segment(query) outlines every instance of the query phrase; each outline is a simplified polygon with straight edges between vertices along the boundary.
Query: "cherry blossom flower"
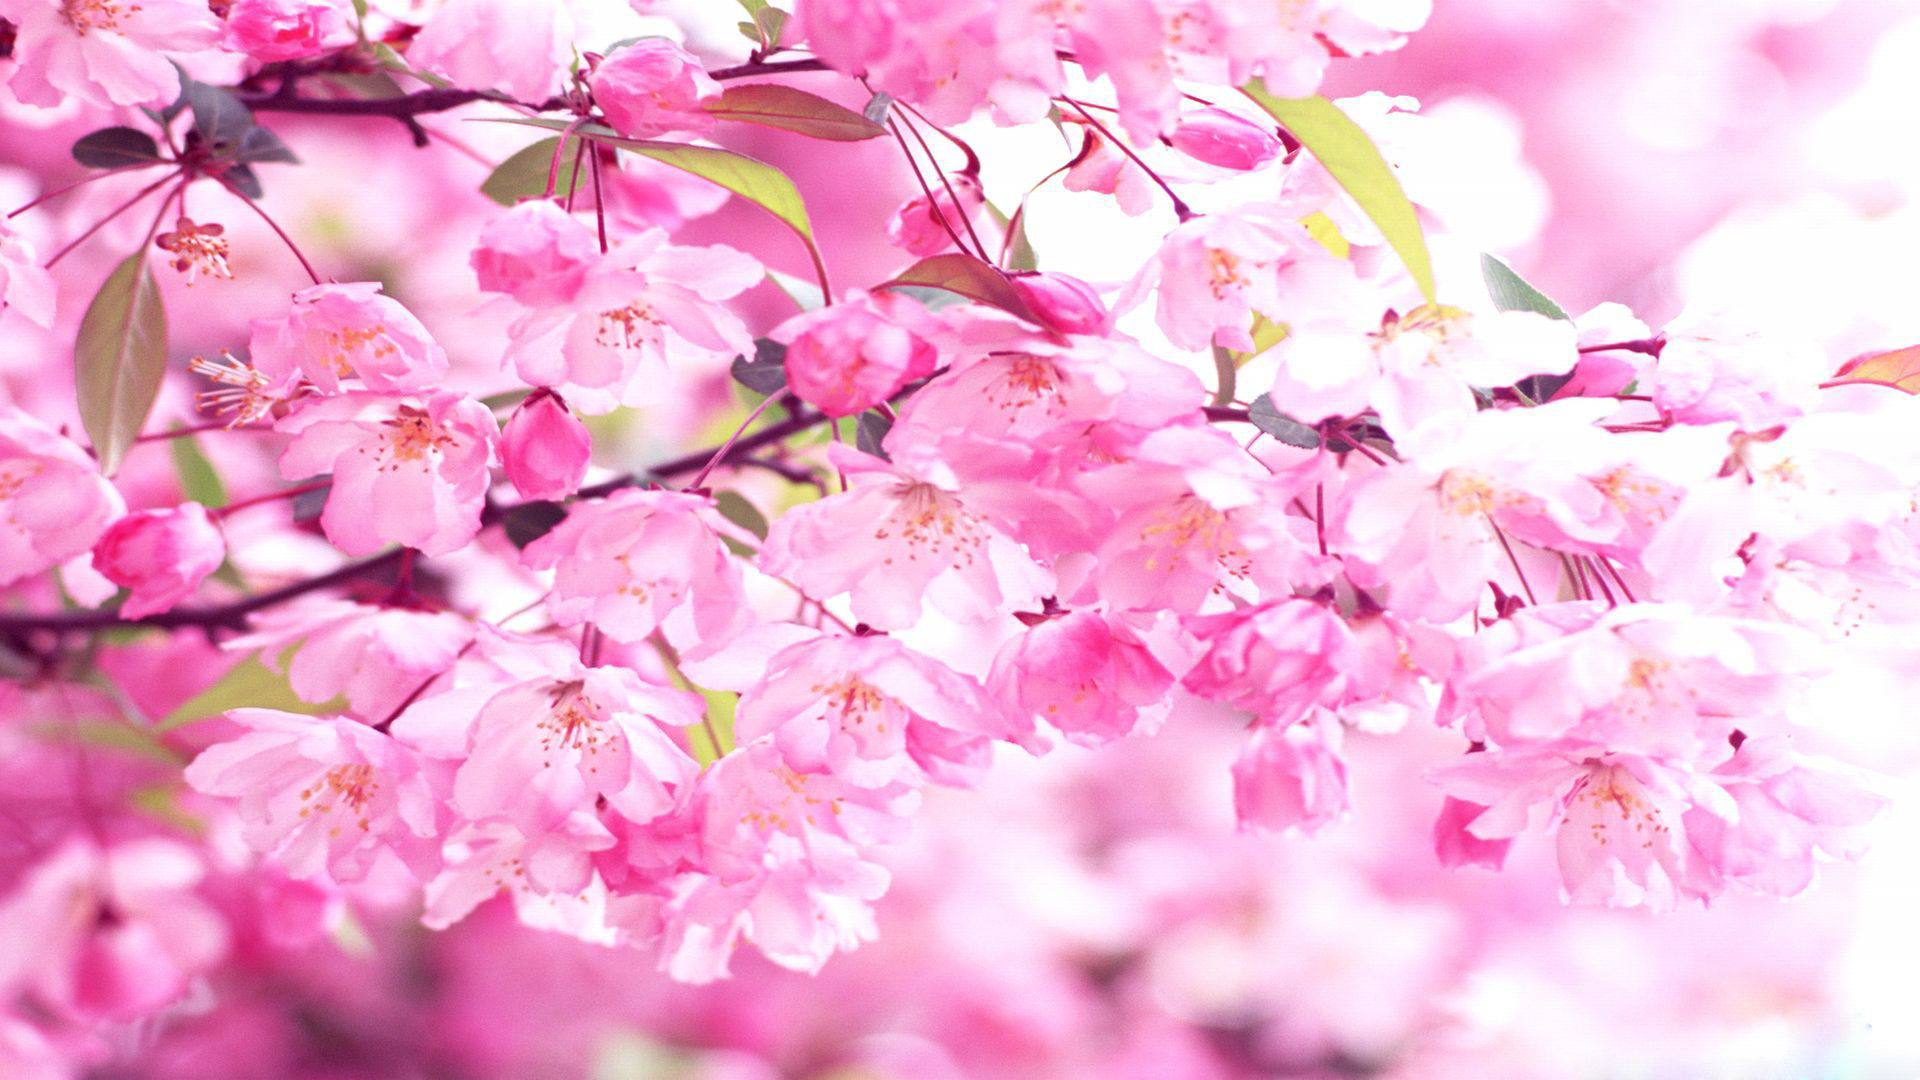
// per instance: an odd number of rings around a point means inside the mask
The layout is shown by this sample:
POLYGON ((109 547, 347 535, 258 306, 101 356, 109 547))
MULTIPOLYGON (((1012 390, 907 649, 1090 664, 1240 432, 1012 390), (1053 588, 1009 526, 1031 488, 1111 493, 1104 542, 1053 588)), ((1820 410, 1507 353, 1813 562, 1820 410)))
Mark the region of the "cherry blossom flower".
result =
POLYGON ((327 0, 237 0, 228 10, 225 17, 225 45, 262 62, 269 63, 307 58, 351 44, 355 40, 352 7, 327 0))
POLYGON ((528 200, 487 222, 469 259, 483 291, 506 293, 516 302, 531 307, 568 304, 601 256, 593 232, 550 200, 528 200))
POLYGON ((1349 809, 1347 769, 1339 753, 1341 724, 1330 714, 1321 711, 1309 719, 1283 726, 1259 725, 1232 768, 1236 817, 1242 830, 1279 830, 1296 827, 1310 833, 1338 818, 1349 809))
POLYGON ((254 321, 250 346, 252 363, 275 387, 286 388, 302 377, 328 393, 340 391, 343 379, 357 378, 366 389, 384 392, 404 392, 437 386, 449 366, 446 354, 416 318, 396 301, 383 295, 377 281, 312 286, 294 294, 291 309, 284 319, 254 321))
POLYGON ((522 559, 531 569, 555 569, 554 588, 547 608, 561 625, 592 624, 615 641, 642 642, 659 630, 691 657, 697 657, 728 641, 751 621, 739 567, 724 546, 717 530, 724 527, 710 498, 682 493, 628 488, 604 498, 579 502, 556 528, 526 547, 522 559))
POLYGON ((930 256, 956 248, 956 233, 961 239, 957 246, 964 252, 969 235, 969 222, 975 231, 981 230, 985 200, 976 179, 966 174, 960 174, 949 178, 929 196, 924 194, 909 199, 891 214, 887 226, 887 235, 894 245, 916 256, 930 256))
POLYGON ((935 348, 923 335, 932 332, 932 317, 912 298, 896 292, 870 294, 856 289, 838 304, 802 313, 781 323, 769 336, 787 346, 784 364, 793 393, 833 417, 852 415, 889 399, 908 382, 932 373, 940 361, 935 348))
POLYGON ((124 503, 117 491, 100 476, 94 464, 77 445, 13 406, 0 406, 0 584, 9 584, 89 551, 109 524, 124 512, 124 503))
POLYGON ((430 555, 444 554, 467 544, 478 530, 498 428, 490 412, 482 404, 455 393, 437 393, 417 401, 364 392, 351 392, 305 404, 277 424, 277 430, 295 436, 279 460, 283 477, 300 480, 324 472, 333 476, 320 521, 328 539, 348 555, 368 555, 387 543, 398 543, 430 555))
POLYGON ((663 38, 645 37, 619 47, 594 67, 589 83, 594 101, 612 127, 626 136, 651 139, 670 132, 705 133, 717 124, 716 118, 701 107, 702 102, 720 96, 720 86, 710 78, 698 60, 681 47, 663 38))
POLYGON ((1249 171, 1261 167, 1279 155, 1282 147, 1278 137, 1267 127, 1221 109, 1209 107, 1182 114, 1169 139, 1172 146, 1182 153, 1208 164, 1238 171, 1249 171))
POLYGON ((0 316, 10 312, 44 328, 52 328, 56 294, 52 276, 40 266, 34 247, 4 222, 0 220, 0 316))
POLYGON ((592 448, 591 434, 558 396, 537 390, 517 408, 502 430, 501 454, 508 479, 524 498, 553 500, 567 497, 577 491, 589 465, 592 448))
POLYGON ((398 607, 379 607, 343 600, 320 599, 259 612, 250 617, 250 632, 223 643, 231 650, 260 650, 262 663, 277 671, 289 646, 299 645, 285 669, 290 687, 301 700, 319 705, 344 695, 352 713, 375 722, 383 720, 430 680, 446 671, 474 638, 474 624, 457 614, 398 607))
POLYGON ((1333 692, 1355 658, 1352 636, 1344 621, 1324 606, 1306 600, 1288 599, 1216 615, 1191 616, 1183 620, 1184 628, 1203 642, 1205 649, 1197 664, 1183 676, 1182 685, 1200 696, 1230 704, 1283 728, 1296 722, 1321 698, 1333 692))
POLYGON ((1075 744, 1097 747, 1134 732, 1152 732, 1167 715, 1174 676, 1127 623, 1092 611, 1080 611, 1042 620, 1004 646, 995 659, 989 683, 993 693, 1009 710, 1040 717, 1075 744))
POLYGON ((194 501, 169 509, 139 511, 117 520, 104 532, 93 548, 93 564, 107 579, 132 591, 119 610, 123 618, 134 619, 169 610, 189 595, 226 560, 225 540, 204 506, 194 501))
POLYGON ((5 0, 0 3, 0 17, 16 26, 12 52, 16 65, 7 83, 16 98, 29 105, 54 106, 71 97, 98 107, 145 105, 163 107, 180 93, 179 73, 168 54, 192 53, 215 45, 221 26, 206 5, 189 0, 155 0, 136 4, 118 0, 5 0))
POLYGON ((423 881, 437 869, 441 816, 437 797, 416 754, 386 734, 348 717, 311 717, 268 709, 245 708, 231 711, 227 717, 247 731, 238 738, 209 747, 186 767, 186 781, 202 793, 235 799, 248 843, 297 877, 352 882, 363 880, 382 856, 396 856, 423 881))

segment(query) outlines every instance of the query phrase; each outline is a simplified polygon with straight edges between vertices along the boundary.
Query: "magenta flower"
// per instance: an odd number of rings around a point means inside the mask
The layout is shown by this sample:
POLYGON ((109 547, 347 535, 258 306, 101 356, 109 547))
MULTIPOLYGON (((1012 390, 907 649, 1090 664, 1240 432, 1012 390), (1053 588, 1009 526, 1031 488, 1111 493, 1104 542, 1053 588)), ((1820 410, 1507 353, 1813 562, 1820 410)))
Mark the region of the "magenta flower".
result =
POLYGON ((490 411, 477 402, 455 393, 437 393, 423 399, 406 399, 365 392, 352 392, 303 405, 278 423, 277 430, 295 436, 279 460, 283 477, 299 480, 330 471, 333 480, 320 521, 329 540, 349 555, 365 555, 393 542, 431 554, 444 554, 465 545, 478 531, 498 429, 490 411))
POLYGON ((204 578, 219 568, 226 558, 225 538, 203 505, 189 501, 171 509, 137 511, 111 524, 93 548, 93 565, 107 579, 132 591, 119 610, 122 618, 133 619, 169 610, 192 593, 204 578))
POLYGON ((502 431, 501 454, 508 479, 523 498, 553 500, 567 497, 577 491, 589 465, 592 448, 591 434, 557 395, 536 391, 515 410, 502 431))
POLYGON ((911 380, 931 374, 939 363, 938 352, 925 336, 933 331, 933 319, 916 300, 895 292, 871 294, 855 289, 840 303, 793 316, 774 329, 769 336, 788 346, 784 362, 790 387, 796 395, 833 417, 852 415, 889 399, 911 380))
POLYGON ((1005 645, 995 659, 988 686, 1012 713, 1041 718, 1076 745, 1099 746, 1137 731, 1152 732, 1167 715, 1175 678, 1127 623, 1092 611, 1080 611, 1041 621, 1005 645))
POLYGON ((1199 640, 1206 651, 1182 680, 1185 687, 1196 694, 1250 712, 1279 728, 1297 723, 1312 706, 1334 693, 1356 659, 1352 635, 1342 618, 1321 604, 1290 598, 1218 615, 1188 616, 1182 626, 1199 640))
POLYGON ((302 59, 353 44, 355 37, 352 6, 327 0, 237 0, 227 11, 224 42, 226 46, 265 63, 302 59))
POLYGON ((717 119, 701 107, 703 102, 719 96, 721 87, 708 76, 698 60, 678 45, 663 38, 646 37, 619 47, 594 68, 589 83, 594 100, 610 126, 626 136, 651 139, 674 131, 701 135, 716 126, 717 119))
POLYGON ((1262 125, 1221 109, 1208 107, 1183 113, 1170 136, 1171 145, 1180 152, 1208 164, 1239 171, 1249 171, 1265 165, 1280 154, 1282 146, 1270 125, 1262 125))

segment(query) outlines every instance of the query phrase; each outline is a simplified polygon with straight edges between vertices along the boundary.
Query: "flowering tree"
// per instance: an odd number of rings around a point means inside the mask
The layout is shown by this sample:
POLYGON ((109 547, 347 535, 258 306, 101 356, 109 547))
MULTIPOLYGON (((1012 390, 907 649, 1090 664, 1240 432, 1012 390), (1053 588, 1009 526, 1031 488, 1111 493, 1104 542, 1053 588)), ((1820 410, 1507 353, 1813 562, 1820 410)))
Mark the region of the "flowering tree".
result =
MULTIPOLYGON (((1915 611, 1920 350, 1882 349, 1845 361, 1721 313, 1692 310, 1657 331, 1615 303, 1573 316, 1491 254, 1464 276, 1415 181, 1435 145, 1407 99, 1315 96, 1337 59, 1395 49, 1427 18, 1423 0, 964 2, 743 1, 744 62, 707 64, 671 25, 585 4, 455 0, 426 12, 326 0, 0 0, 6 130, 60 133, 56 148, 26 154, 34 186, 0 227, 0 323, 35 354, 0 406, 0 740, 10 838, 0 873, 0 1072, 61 1077, 96 1064, 190 1070, 147 1052, 190 1015, 244 1011, 243 981, 350 919, 525 927, 616 948, 618 969, 707 984, 745 963, 817 974, 894 927, 877 915, 926 804, 1035 756, 1098 783, 1194 755, 1247 831, 1313 832, 1352 816, 1350 743, 1386 748, 1412 783, 1386 813, 1420 818, 1437 865, 1489 867, 1547 852, 1559 882, 1525 882, 1549 901, 1673 912, 1741 893, 1799 895, 1825 859, 1854 856, 1885 795, 1823 730, 1817 703, 1838 679, 1903 673, 1883 644, 1915 611), (1055 182, 1152 231, 1147 257, 1085 281, 1035 253, 1024 196, 1055 182), (283 221, 267 192, 285 182, 344 190, 351 214, 283 221), (356 176, 355 139, 377 145, 387 173, 356 176)), ((1348 1031, 1304 1036, 1304 1067, 1391 1048, 1348 1031)), ((875 1043, 846 1059, 883 1075, 940 1076, 913 1051, 875 1043)), ((1237 1075, 1272 1063, 1252 1046, 1154 1074, 1237 1075)), ((1262 890, 1263 867, 1235 856, 1213 888, 1262 890)))

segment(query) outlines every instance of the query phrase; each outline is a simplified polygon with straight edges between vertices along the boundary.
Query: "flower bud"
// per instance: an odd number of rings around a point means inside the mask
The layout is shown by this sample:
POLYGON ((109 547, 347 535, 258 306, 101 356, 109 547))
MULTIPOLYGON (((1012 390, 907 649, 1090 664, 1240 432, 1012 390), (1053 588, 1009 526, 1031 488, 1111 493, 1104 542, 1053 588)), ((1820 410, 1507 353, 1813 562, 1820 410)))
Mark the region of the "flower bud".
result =
POLYGON ((1282 148, 1281 142, 1272 131, 1236 115, 1217 108, 1205 108, 1185 113, 1169 139, 1175 149, 1199 161, 1224 168, 1244 171, 1258 168, 1278 156, 1282 148))
POLYGON ((588 270, 599 258, 599 246, 589 229, 559 207, 548 200, 532 200, 519 205, 486 223, 469 258, 482 290, 507 294, 520 303, 534 308, 567 304, 580 289, 588 270))
POLYGON ((951 178, 953 193, 949 194, 944 184, 936 188, 931 199, 925 193, 902 204, 889 219, 887 232, 890 242, 911 254, 924 257, 938 254, 953 247, 956 235, 967 236, 967 221, 972 220, 985 202, 976 180, 963 174, 951 178))
POLYGON ((586 471, 591 453, 591 435, 557 395, 538 391, 523 402, 506 424, 502 436, 502 450, 507 477, 521 495, 529 499, 561 499, 577 491, 586 471))
POLYGON ((792 392, 832 417, 852 415, 888 399, 910 380, 933 373, 938 363, 935 347, 909 327, 927 314, 913 299, 892 292, 876 296, 855 290, 844 302, 798 315, 775 328, 770 337, 789 346, 784 363, 792 392))
POLYGON ((1103 334, 1109 327, 1109 313, 1094 287, 1079 278, 1055 272, 1030 272, 1011 275, 1010 282, 1042 323, 1051 329, 1064 333, 1103 334))
POLYGON ((643 38, 617 50, 595 68, 589 83, 594 100, 610 125, 624 135, 647 139, 671 132, 704 132, 714 127, 716 119, 700 107, 702 101, 719 95, 721 87, 709 77, 698 60, 680 46, 663 38, 643 38))
POLYGON ((193 591, 205 577, 218 568, 225 558, 225 546, 222 534, 203 505, 191 502, 169 509, 137 511, 112 523, 93 547, 92 564, 106 579, 132 590, 119 612, 124 618, 136 618, 167 611, 193 591))
POLYGON ((225 45, 256 60, 269 63, 306 58, 350 44, 355 40, 350 5, 322 0, 236 0, 228 10, 226 17, 225 45))

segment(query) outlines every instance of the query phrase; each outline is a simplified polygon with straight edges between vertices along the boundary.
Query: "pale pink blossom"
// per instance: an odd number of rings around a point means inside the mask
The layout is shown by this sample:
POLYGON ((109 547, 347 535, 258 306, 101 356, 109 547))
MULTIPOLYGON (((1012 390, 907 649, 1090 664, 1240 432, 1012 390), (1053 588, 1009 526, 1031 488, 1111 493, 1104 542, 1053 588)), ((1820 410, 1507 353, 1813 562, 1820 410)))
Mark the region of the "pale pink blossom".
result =
POLYGON ((138 1020, 180 997, 225 956, 229 931, 221 917, 197 892, 207 870, 199 852, 181 843, 156 837, 121 841, 105 848, 89 840, 71 839, 34 862, 0 903, 0 925, 7 928, 9 948, 0 952, 0 993, 26 992, 54 1013, 82 1022, 138 1020))
POLYGON ((1009 275, 1009 282, 1045 326, 1060 333, 1101 335, 1110 328, 1111 317, 1098 291, 1090 284, 1074 276, 1056 272, 1022 272, 1009 275))
POLYGON ((1282 726, 1259 725, 1232 767, 1235 812, 1240 829, 1275 831, 1291 828, 1314 832, 1350 810, 1346 765, 1340 754, 1340 724, 1330 713, 1320 712, 1311 718, 1282 726))
POLYGON ((8 84, 17 100, 30 105, 54 106, 71 97, 97 107, 148 105, 161 108, 179 96, 180 76, 169 54, 189 53, 212 47, 219 39, 220 25, 206 5, 195 0, 35 0, 0 0, 0 18, 16 27, 11 53, 15 66, 8 84))
POLYGON ((925 194, 912 197, 895 210, 887 224, 887 237, 896 246, 916 256, 931 256, 958 247, 965 252, 968 239, 983 230, 985 200, 977 180, 963 173, 949 178, 933 190, 932 198, 925 194))
POLYGON ((788 766, 802 773, 827 773, 861 788, 876 788, 928 778, 947 783, 968 783, 980 772, 991 739, 1032 743, 1032 722, 1004 713, 976 682, 884 635, 860 637, 821 636, 792 646, 773 657, 761 682, 741 696, 735 718, 736 736, 745 742, 770 734, 788 766))
POLYGON ((225 46, 264 63, 307 58, 352 44, 355 40, 354 15, 351 6, 328 0, 238 0, 228 9, 225 19, 225 46))
POLYGON ((899 629, 918 622, 926 600, 954 618, 975 621, 990 618, 1013 605, 1033 605, 1050 590, 1051 575, 1030 559, 998 516, 969 502, 967 491, 940 483, 938 470, 902 467, 838 445, 830 449, 834 463, 849 479, 851 490, 791 510, 774 521, 759 558, 765 572, 788 579, 821 601, 850 592, 854 616, 878 629, 899 629))
POLYGON ((56 291, 52 276, 40 266, 34 246, 0 220, 0 315, 11 312, 43 328, 51 328, 54 315, 56 291))
POLYGON ((612 128, 629 137, 651 139, 674 131, 701 135, 716 126, 716 118, 702 108, 703 102, 718 97, 722 89, 707 74, 700 61, 678 45, 664 38, 646 37, 619 47, 594 67, 589 83, 594 101, 612 128))
POLYGON ((1863 830, 1889 803, 1859 771, 1794 752, 1786 738, 1743 738, 1733 757, 1714 770, 1713 777, 1725 788, 1738 808, 1737 818, 1695 810, 1684 818, 1690 840, 1707 856, 1707 866, 1721 878, 1757 891, 1782 897, 1800 894, 1814 881, 1817 852, 1833 858, 1856 859, 1864 852, 1863 830))
POLYGON ((798 33, 828 65, 851 74, 865 74, 874 88, 915 104, 936 124, 959 124, 984 103, 1004 122, 1029 123, 1046 115, 1051 95, 1065 89, 1064 73, 1054 51, 1057 37, 1052 5, 1034 0, 805 0, 794 5, 798 33))
POLYGON ((536 0, 451 0, 436 10, 405 50, 409 64, 444 77, 462 88, 500 90, 517 99, 536 104, 561 91, 573 58, 575 23, 568 5, 536 0))
POLYGON ((1077 156, 1063 177, 1062 184, 1066 190, 1076 192, 1089 191, 1113 196, 1122 213, 1137 217, 1152 208, 1158 187, 1149 173, 1139 163, 1116 147, 1112 142, 1089 127, 1083 152, 1077 156))
POLYGON ((219 568, 226 558, 225 538, 203 505, 194 501, 167 509, 138 511, 121 518, 108 527, 93 548, 92 563, 107 579, 132 591, 118 611, 123 618, 134 619, 169 610, 192 593, 203 579, 219 568))
POLYGON ((101 477, 95 464, 78 445, 17 408, 0 404, 0 585, 9 584, 89 551, 113 519, 124 513, 124 502, 117 491, 101 477))
POLYGON ((537 390, 517 408, 502 430, 501 454, 507 477, 522 498, 556 500, 572 495, 580 486, 591 459, 592 441, 590 433, 558 395, 537 390))
POLYGON ((528 925, 575 932, 578 937, 605 937, 604 928, 594 925, 604 908, 604 889, 594 875, 593 856, 615 845, 615 836, 590 812, 581 811, 559 815, 529 836, 504 817, 466 823, 451 832, 443 849, 444 868, 424 886, 422 922, 428 929, 444 929, 466 917, 481 903, 503 893, 512 898, 519 918, 528 925), (555 911, 556 899, 565 910, 555 911))
POLYGON ((382 856, 396 856, 423 881, 437 869, 441 805, 416 754, 390 736, 352 718, 307 716, 270 709, 242 708, 226 714, 247 732, 205 750, 184 770, 187 782, 205 794, 233 799, 248 843, 297 878, 322 878, 342 883, 364 880, 382 856))
POLYGON ((1363 291, 1358 288, 1352 264, 1329 253, 1298 224, 1279 216, 1270 207, 1254 207, 1237 213, 1197 217, 1171 230, 1157 255, 1143 269, 1116 308, 1125 309, 1150 286, 1157 284, 1156 322, 1175 346, 1197 350, 1216 345, 1248 353, 1255 350, 1252 330, 1255 313, 1291 326, 1296 310, 1313 320, 1327 320, 1334 311, 1341 325, 1350 325, 1364 317, 1363 291))
POLYGON ((419 400, 362 392, 351 392, 305 404, 279 422, 276 429, 294 437, 280 458, 281 474, 291 481, 329 472, 333 475, 320 521, 328 539, 348 555, 368 555, 386 544, 400 544, 430 555, 444 554, 464 546, 478 531, 498 429, 491 412, 480 403, 455 393, 437 393, 419 400))
POLYGON ((1173 148, 1197 160, 1226 169, 1250 171, 1268 163, 1280 154, 1282 146, 1270 123, 1263 125, 1218 108, 1209 107, 1183 113, 1168 139, 1173 148))
POLYGON ((343 379, 357 378, 367 389, 384 392, 402 392, 438 386, 447 370, 447 355, 418 320, 398 302, 382 294, 379 282, 315 285, 294 294, 289 313, 282 319, 254 321, 250 343, 251 363, 277 388, 287 388, 303 377, 326 392, 340 391, 343 379))
POLYGON ((373 606, 345 600, 323 599, 265 609, 250 616, 250 633, 225 641, 226 649, 259 650, 262 662, 278 672, 289 647, 297 646, 285 668, 289 684, 300 700, 319 705, 344 695, 351 712, 372 722, 381 722, 427 682, 447 671, 474 638, 473 623, 455 613, 373 606))
POLYGON ((1641 384, 1662 411, 1683 423, 1700 424, 1731 420, 1747 431, 1756 431, 1806 412, 1813 404, 1817 386, 1831 366, 1823 352, 1812 342, 1778 332, 1768 333, 1753 328, 1753 321, 1738 319, 1728 313, 1690 309, 1664 328, 1665 345, 1641 384))
POLYGON ((931 374, 940 363, 936 349, 923 335, 931 332, 932 318, 917 301, 903 294, 890 291, 873 294, 854 289, 842 302, 796 315, 777 326, 769 336, 787 346, 784 364, 790 387, 797 396, 834 417, 851 415, 888 400, 911 380, 931 374))
POLYGON ((696 657, 726 642, 752 621, 740 568, 725 547, 717 529, 722 526, 711 499, 683 493, 629 488, 573 506, 565 520, 525 549, 522 560, 533 569, 556 571, 548 609, 560 625, 592 624, 615 641, 636 643, 662 629, 677 647, 696 657))
POLYGON ((1341 618, 1322 604, 1289 598, 1227 613, 1186 617, 1181 623, 1206 649, 1196 664, 1183 677, 1182 684, 1193 693, 1245 710, 1280 728, 1295 723, 1317 702, 1335 691, 1356 658, 1352 635, 1341 618))
POLYGON ((529 307, 568 304, 581 287, 589 270, 600 260, 600 252, 593 231, 552 201, 533 198, 490 220, 481 230, 470 260, 481 290, 508 294, 514 301, 529 307))
POLYGON ((1041 718, 1076 745, 1099 746, 1137 731, 1152 732, 1167 716, 1175 678, 1129 624, 1093 611, 1078 611, 1042 620, 1004 646, 996 657, 988 684, 997 698, 1011 711, 1041 718))

